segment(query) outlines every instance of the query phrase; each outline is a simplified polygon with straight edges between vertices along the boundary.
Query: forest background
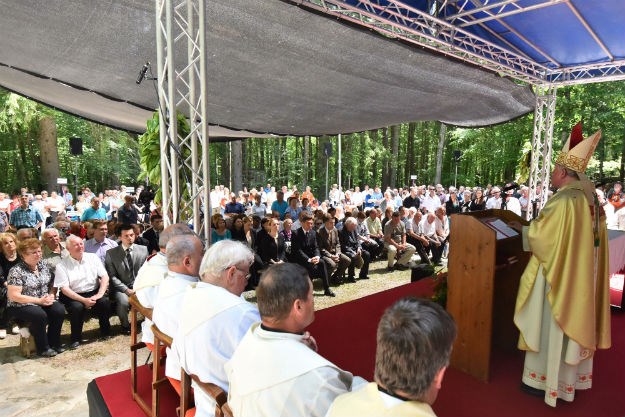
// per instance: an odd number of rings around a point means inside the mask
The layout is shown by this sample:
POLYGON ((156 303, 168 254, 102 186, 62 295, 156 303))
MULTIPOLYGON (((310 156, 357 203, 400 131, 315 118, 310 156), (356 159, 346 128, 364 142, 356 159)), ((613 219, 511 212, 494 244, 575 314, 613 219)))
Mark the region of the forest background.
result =
MULTIPOLYGON (((528 176, 534 114, 530 113, 512 121, 489 127, 469 129, 445 125, 435 121, 419 121, 372 130, 341 135, 342 188, 367 185, 399 187, 411 184, 411 175, 417 175, 417 184, 474 185, 501 184, 515 180, 524 183, 528 176), (454 156, 458 150, 462 154, 457 161, 454 156)), ((146 168, 158 163, 158 156, 147 152, 150 129, 142 142, 137 135, 117 130, 58 111, 4 90, 0 89, 0 164, 3 173, 0 177, 0 191, 14 193, 24 185, 35 191, 57 189, 56 178, 67 178, 71 192, 84 185, 97 192, 123 185, 136 186, 147 182, 146 168), (83 142, 83 155, 70 155, 70 137, 81 137, 83 142)), ((233 191, 267 184, 311 186, 315 195, 324 195, 326 185, 326 161, 329 184, 337 183, 339 164, 336 136, 255 138, 228 142, 210 142, 211 185, 224 184, 233 191), (326 158, 324 151, 330 145, 332 149, 331 156, 326 158)), ((622 180, 625 175, 625 81, 563 87, 557 90, 553 149, 555 157, 576 121, 583 121, 585 137, 601 128, 603 135, 588 169, 589 176, 596 181, 622 180)))

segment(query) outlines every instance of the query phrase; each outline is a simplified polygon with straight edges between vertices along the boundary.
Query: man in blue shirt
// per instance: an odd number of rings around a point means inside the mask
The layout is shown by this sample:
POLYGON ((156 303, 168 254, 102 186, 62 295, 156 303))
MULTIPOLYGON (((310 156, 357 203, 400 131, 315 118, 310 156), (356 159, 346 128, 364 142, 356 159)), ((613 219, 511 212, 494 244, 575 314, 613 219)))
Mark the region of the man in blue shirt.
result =
POLYGON ((100 207, 100 201, 98 197, 93 197, 91 200, 91 207, 87 208, 83 213, 81 217, 81 221, 96 220, 107 220, 107 215, 105 210, 100 207))
POLYGON ((35 208, 29 206, 29 196, 23 193, 20 197, 20 206, 12 211, 10 217, 10 224, 17 229, 26 228, 34 228, 39 229, 43 222, 43 218, 40 212, 35 208))
POLYGON ((276 212, 280 215, 280 220, 284 220, 285 214, 288 207, 288 205, 286 201, 284 201, 284 195, 283 191, 277 191, 276 196, 277 200, 272 203, 271 208, 272 212, 276 212))
POLYGON ((237 202, 235 194, 231 196, 231 201, 225 205, 225 209, 224 214, 242 214, 245 212, 245 208, 241 203, 237 202))

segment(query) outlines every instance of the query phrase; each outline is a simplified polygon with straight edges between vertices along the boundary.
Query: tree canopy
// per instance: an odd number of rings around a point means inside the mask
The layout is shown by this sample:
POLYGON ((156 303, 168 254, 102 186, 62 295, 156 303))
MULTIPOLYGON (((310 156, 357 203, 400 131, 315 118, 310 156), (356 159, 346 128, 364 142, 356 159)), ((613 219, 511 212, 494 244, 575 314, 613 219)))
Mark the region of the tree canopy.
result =
MULTIPOLYGON (((375 130, 341 135, 341 183, 344 188, 366 185, 403 186, 411 183, 411 176, 416 175, 418 184, 439 182, 445 185, 473 185, 500 184, 514 180, 526 181, 533 128, 533 113, 509 122, 479 129, 463 129, 431 121, 412 122, 375 130), (457 162, 453 155, 459 151, 461 155, 457 162)), ((151 183, 159 181, 158 171, 155 167, 155 120, 147 133, 153 139, 140 141, 136 136, 100 125, 63 113, 4 90, 0 90, 0 161, 4 167, 4 175, 0 176, 0 190, 11 193, 23 185, 35 190, 55 187, 54 179, 46 178, 42 160, 51 151, 42 140, 42 119, 53 118, 56 128, 59 175, 69 179, 70 190, 85 185, 97 191, 122 185, 144 183, 149 175, 151 183), (69 139, 74 136, 83 138, 83 155, 75 156, 70 154, 69 139)), ((317 195, 325 192, 327 167, 329 185, 337 183, 339 169, 338 138, 334 136, 312 137, 252 138, 236 142, 210 142, 211 185, 224 184, 235 190, 267 184, 310 186, 317 195), (323 152, 331 149, 329 158, 323 152)), ((559 88, 554 129, 554 157, 574 124, 583 120, 585 136, 601 128, 603 137, 589 166, 588 173, 595 180, 623 178, 625 171, 623 164, 625 149, 625 82, 611 82, 559 88)))

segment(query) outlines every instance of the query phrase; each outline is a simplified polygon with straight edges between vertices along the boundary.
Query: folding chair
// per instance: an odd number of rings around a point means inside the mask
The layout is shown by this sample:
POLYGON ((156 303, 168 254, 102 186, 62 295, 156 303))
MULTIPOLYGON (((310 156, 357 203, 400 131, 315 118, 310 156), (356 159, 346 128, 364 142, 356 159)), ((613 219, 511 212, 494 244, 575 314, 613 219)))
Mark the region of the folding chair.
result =
POLYGON ((129 303, 131 307, 130 312, 131 331, 130 340, 131 366, 130 365, 131 375, 131 382, 132 398, 149 417, 153 414, 151 408, 148 404, 137 392, 137 351, 147 346, 145 343, 138 340, 138 313, 151 320, 153 309, 144 307, 137 298, 136 294, 132 294, 129 298, 129 303))
POLYGON ((187 412, 193 408, 191 397, 191 381, 195 382, 200 389, 215 400, 215 417, 223 417, 222 407, 227 401, 227 393, 217 385, 212 383, 203 382, 195 374, 189 375, 183 369, 181 373, 182 391, 179 417, 185 417, 187 412))
POLYGON ((154 351, 152 386, 152 400, 151 417, 159 417, 159 388, 169 383, 167 376, 160 377, 161 368, 164 364, 165 357, 162 354, 161 344, 167 348, 170 348, 173 340, 171 337, 160 331, 156 324, 152 324, 151 328, 154 335, 154 351))

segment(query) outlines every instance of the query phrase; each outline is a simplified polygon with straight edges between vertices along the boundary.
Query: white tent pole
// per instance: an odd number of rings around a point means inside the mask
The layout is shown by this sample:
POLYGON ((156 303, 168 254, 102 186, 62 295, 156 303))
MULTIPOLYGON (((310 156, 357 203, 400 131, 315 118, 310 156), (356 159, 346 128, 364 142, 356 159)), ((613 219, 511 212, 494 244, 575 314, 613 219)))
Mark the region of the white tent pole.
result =
POLYGON ((342 175, 341 177, 342 169, 342 163, 341 138, 342 140, 341 134, 338 134, 338 186, 340 191, 342 188, 342 175))

